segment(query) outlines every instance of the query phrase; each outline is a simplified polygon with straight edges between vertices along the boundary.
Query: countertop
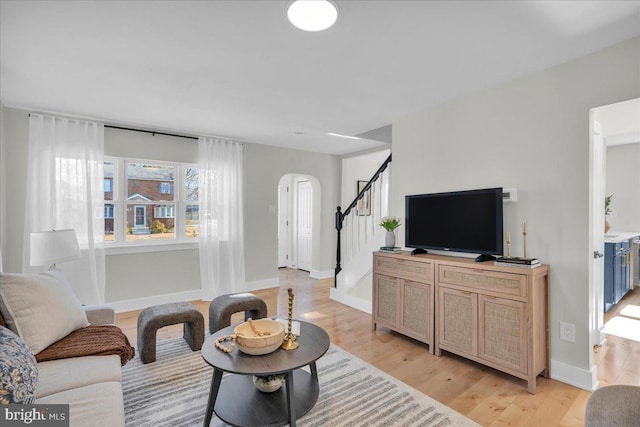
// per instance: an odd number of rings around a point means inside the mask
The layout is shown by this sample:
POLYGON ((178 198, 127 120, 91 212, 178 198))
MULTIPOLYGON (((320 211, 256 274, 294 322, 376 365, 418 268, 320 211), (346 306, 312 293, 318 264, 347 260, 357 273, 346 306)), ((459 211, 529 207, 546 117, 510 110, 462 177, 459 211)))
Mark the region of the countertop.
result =
POLYGON ((605 243, 619 243, 623 241, 636 238, 640 236, 640 232, 613 231, 610 230, 608 233, 605 233, 605 243))

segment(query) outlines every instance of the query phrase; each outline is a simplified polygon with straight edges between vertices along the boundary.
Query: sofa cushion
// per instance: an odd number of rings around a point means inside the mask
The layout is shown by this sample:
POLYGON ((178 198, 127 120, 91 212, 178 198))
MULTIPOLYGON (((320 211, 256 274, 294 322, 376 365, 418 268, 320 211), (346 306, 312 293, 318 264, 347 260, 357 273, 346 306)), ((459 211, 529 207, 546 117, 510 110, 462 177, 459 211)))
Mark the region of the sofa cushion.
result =
POLYGON ((64 337, 75 330, 89 325, 86 315, 80 303, 60 270, 53 269, 41 274, 16 274, 0 273, 0 310, 9 328, 18 334, 35 354, 64 337))
POLYGON ((11 403, 26 404, 32 403, 35 398, 38 375, 38 369, 35 358, 25 343, 14 333, 8 329, 0 326, 0 404, 7 404, 11 403))
POLYGON ((97 426, 124 427, 124 407, 121 384, 118 382, 103 382, 56 393, 45 397, 36 399, 35 404, 70 404, 70 426, 97 426))
POLYGON ((61 359, 38 363, 39 377, 36 393, 38 399, 60 392, 96 383, 107 382, 121 382, 121 369, 119 356, 115 355, 110 356, 95 356, 77 357, 65 359, 61 359))

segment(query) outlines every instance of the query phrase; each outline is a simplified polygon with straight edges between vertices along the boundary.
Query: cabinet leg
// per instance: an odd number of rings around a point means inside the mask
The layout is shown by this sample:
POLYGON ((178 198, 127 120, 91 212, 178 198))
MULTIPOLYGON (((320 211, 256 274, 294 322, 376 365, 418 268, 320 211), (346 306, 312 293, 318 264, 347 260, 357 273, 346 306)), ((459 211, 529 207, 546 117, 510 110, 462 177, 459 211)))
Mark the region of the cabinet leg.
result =
POLYGON ((535 376, 532 380, 531 377, 528 381, 528 392, 531 394, 535 395, 536 393, 536 379, 535 376))

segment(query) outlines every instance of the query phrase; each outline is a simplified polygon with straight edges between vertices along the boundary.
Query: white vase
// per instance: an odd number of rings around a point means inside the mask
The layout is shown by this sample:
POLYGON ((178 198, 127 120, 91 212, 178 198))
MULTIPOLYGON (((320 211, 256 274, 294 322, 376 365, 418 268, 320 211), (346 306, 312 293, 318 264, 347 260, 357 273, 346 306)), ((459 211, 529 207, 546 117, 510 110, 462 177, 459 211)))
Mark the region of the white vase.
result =
POLYGON ((276 391, 281 388, 282 384, 284 383, 284 379, 276 378, 278 379, 273 379, 267 382, 264 381, 264 379, 257 376, 253 376, 253 382, 257 389, 262 392, 270 393, 276 391))
POLYGON ((395 247, 395 242, 396 244, 395 237, 395 232, 393 231, 387 231, 385 235, 385 246, 388 247, 395 247))

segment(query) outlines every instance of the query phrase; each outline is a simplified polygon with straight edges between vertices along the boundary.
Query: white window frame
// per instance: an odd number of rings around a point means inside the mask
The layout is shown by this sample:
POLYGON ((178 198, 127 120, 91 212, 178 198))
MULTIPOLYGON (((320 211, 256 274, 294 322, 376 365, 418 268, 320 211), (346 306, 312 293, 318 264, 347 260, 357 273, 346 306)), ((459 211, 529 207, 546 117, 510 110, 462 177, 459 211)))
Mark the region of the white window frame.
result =
POLYGON ((184 189, 185 185, 185 174, 187 168, 197 168, 197 164, 161 161, 149 159, 142 159, 105 156, 104 160, 114 162, 114 175, 112 183, 113 200, 104 200, 105 204, 114 204, 114 240, 105 242, 106 254, 124 254, 128 253, 166 251, 197 248, 199 237, 187 237, 185 228, 186 210, 186 205, 199 205, 199 201, 193 201, 187 202, 184 189), (138 200, 132 204, 127 198, 127 167, 128 163, 139 163, 174 167, 173 194, 173 201, 152 201, 146 202, 138 200), (172 218, 175 222, 175 239, 143 240, 127 240, 126 225, 127 207, 130 203, 135 210, 135 206, 144 205, 154 209, 155 215, 156 205, 172 206, 174 210, 172 217, 157 217, 160 218, 172 218))
POLYGON ((175 204, 165 204, 161 205, 154 205, 154 218, 163 219, 172 219, 176 218, 175 213, 175 204))

